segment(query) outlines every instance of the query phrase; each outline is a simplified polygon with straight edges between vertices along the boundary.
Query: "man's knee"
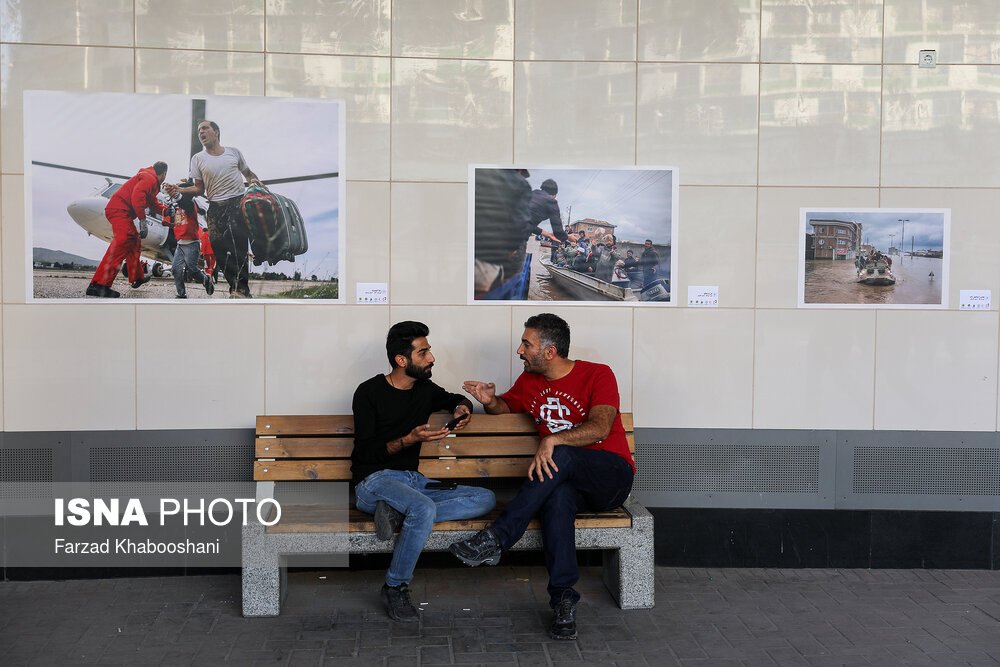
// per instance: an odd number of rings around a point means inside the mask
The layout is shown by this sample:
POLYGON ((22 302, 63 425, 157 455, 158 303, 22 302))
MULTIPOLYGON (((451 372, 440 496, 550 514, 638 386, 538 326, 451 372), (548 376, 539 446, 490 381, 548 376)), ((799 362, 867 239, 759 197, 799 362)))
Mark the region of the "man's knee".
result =
POLYGON ((436 506, 434 502, 426 496, 422 495, 418 497, 414 497, 407 507, 405 513, 404 525, 413 526, 426 524, 431 526, 436 513, 436 506))
POLYGON ((558 515, 575 516, 578 508, 578 493, 575 487, 567 483, 558 485, 546 500, 541 509, 541 514, 549 516, 558 515))
POLYGON ((468 487, 470 490, 470 497, 473 503, 482 508, 484 512, 493 510, 496 505, 496 498, 493 491, 480 487, 468 487))
POLYGON ((553 450, 552 459, 560 469, 564 466, 570 464, 574 459, 577 448, 570 445, 556 445, 553 450))

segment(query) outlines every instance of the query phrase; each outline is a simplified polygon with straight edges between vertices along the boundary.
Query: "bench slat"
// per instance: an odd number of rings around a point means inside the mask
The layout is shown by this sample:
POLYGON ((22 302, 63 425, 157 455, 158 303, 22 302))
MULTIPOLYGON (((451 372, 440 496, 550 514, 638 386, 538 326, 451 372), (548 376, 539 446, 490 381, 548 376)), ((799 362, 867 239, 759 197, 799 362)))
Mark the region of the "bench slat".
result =
POLYGON ((429 478, 494 478, 525 477, 532 459, 528 457, 504 458, 421 459, 417 471, 429 478))
POLYGON ((318 480, 331 481, 351 481, 351 460, 285 460, 283 461, 255 461, 253 468, 253 480, 258 481, 314 481, 318 480))
POLYGON ((448 438, 438 441, 421 443, 420 458, 458 456, 507 456, 528 455, 533 456, 537 450, 539 441, 537 435, 530 436, 476 437, 448 438))
MULTIPOLYGON (((342 532, 345 528, 344 522, 336 520, 336 513, 315 504, 282 505, 282 517, 279 523, 266 529, 270 533, 313 533, 342 532)), ((590 528, 630 527, 632 523, 631 516, 622 507, 609 512, 578 514, 575 521, 577 529, 590 528)), ((480 530, 496 519, 503 508, 499 507, 484 516, 472 519, 458 520, 434 523, 434 530, 480 530)), ((350 532, 374 532, 373 516, 356 509, 350 509, 349 514, 350 532)), ((536 517, 528 524, 528 529, 540 529, 540 522, 536 517)), ((344 515, 338 514, 342 520, 344 515)))
POLYGON ((349 459, 354 445, 353 437, 339 438, 315 438, 281 437, 279 438, 256 438, 255 443, 255 457, 260 458, 345 458, 349 459))
POLYGON ((354 434, 353 415, 267 415, 256 417, 256 432, 258 436, 299 435, 305 435, 354 434))

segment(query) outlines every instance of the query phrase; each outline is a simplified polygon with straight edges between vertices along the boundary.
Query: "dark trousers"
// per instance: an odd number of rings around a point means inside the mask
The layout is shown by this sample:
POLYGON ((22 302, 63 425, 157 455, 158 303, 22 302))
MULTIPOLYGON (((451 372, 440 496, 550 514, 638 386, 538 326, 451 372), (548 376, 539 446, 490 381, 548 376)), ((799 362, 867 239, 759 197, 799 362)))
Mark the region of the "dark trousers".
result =
POLYGON ((210 244, 216 257, 221 264, 221 268, 230 288, 230 292, 238 291, 246 295, 250 295, 249 284, 248 247, 250 240, 250 231, 240 209, 240 196, 218 202, 211 202, 207 215, 210 244))
POLYGON ((491 527, 506 551, 520 539, 532 518, 537 514, 541 520, 544 551, 549 577, 548 591, 553 605, 569 590, 576 601, 581 597, 573 588, 579 577, 575 544, 575 516, 578 511, 607 511, 621 506, 627 498, 633 483, 633 470, 626 460, 612 452, 562 445, 554 447, 553 458, 558 470, 551 479, 525 481, 515 498, 509 502, 491 527))

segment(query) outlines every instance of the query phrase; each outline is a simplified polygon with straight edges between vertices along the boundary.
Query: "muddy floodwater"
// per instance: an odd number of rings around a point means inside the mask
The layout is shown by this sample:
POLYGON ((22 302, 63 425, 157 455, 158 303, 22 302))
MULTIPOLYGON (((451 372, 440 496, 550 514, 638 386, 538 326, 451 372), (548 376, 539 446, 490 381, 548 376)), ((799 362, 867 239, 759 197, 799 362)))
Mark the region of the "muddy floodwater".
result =
POLYGON ((887 286, 870 286, 857 283, 856 271, 853 261, 805 260, 804 303, 855 304, 941 304, 942 298, 943 260, 935 258, 900 256, 893 256, 892 270, 896 278, 896 284, 887 286))

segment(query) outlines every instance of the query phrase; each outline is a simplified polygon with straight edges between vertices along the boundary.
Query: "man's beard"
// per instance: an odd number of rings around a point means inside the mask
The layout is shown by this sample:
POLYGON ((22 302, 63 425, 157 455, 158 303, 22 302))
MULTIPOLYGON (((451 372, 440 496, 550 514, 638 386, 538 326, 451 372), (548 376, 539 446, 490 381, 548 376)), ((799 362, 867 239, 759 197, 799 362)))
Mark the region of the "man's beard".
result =
POLYGON ((406 375, 418 381, 422 381, 430 379, 432 375, 432 369, 433 363, 423 367, 419 367, 409 363, 404 369, 406 375))
POLYGON ((538 355, 530 357, 526 357, 525 355, 519 355, 522 360, 526 363, 525 368, 525 372, 539 373, 543 373, 543 362, 544 360, 542 355, 538 355))

